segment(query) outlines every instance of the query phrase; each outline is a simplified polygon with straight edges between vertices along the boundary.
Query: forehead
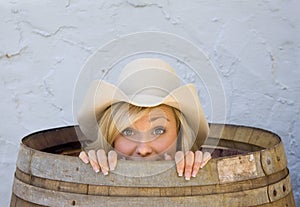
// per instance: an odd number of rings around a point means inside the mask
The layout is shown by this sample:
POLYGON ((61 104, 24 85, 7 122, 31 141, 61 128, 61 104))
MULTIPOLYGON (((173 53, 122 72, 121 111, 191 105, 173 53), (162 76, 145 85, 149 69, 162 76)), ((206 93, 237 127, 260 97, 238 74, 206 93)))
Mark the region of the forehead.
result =
POLYGON ((176 118, 174 110, 172 107, 165 105, 161 105, 154 107, 138 107, 133 105, 123 104, 122 104, 120 108, 116 106, 115 110, 116 111, 111 114, 112 116, 112 123, 117 127, 119 131, 121 131, 128 127, 138 123, 140 124, 144 123, 145 124, 160 120, 160 121, 165 120, 164 122, 172 122, 170 123, 176 122, 176 118), (159 119, 162 117, 164 119, 159 119))
POLYGON ((132 114, 130 115, 132 123, 138 122, 140 121, 153 122, 161 118, 166 119, 164 120, 169 121, 173 122, 173 120, 177 119, 175 118, 175 114, 173 108, 170 107, 165 105, 158 105, 160 106, 146 108, 136 113, 138 114, 132 114))
POLYGON ((161 106, 154 107, 149 109, 149 115, 169 115, 169 116, 174 114, 173 109, 171 107, 163 105, 159 105, 161 106))
POLYGON ((146 119, 146 118, 150 121, 154 121, 158 118, 164 118, 168 121, 172 121, 176 119, 174 109, 171 107, 165 105, 162 105, 148 109, 148 113, 144 114, 143 118, 146 119))
POLYGON ((139 130, 149 130, 149 128, 154 127, 152 126, 158 124, 160 125, 176 127, 175 123, 176 123, 175 113, 174 112, 172 108, 165 106, 157 106, 159 107, 148 108, 142 116, 137 119, 133 122, 132 122, 131 126, 139 130))

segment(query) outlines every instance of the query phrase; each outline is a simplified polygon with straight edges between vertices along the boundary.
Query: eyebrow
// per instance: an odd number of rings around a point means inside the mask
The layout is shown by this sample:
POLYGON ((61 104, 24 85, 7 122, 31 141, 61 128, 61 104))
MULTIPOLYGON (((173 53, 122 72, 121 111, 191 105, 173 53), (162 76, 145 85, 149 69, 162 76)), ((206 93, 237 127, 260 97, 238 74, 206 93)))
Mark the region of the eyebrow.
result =
POLYGON ((149 121, 152 122, 153 122, 157 120, 162 118, 168 121, 169 122, 170 121, 167 117, 163 116, 154 116, 156 117, 151 117, 149 121))

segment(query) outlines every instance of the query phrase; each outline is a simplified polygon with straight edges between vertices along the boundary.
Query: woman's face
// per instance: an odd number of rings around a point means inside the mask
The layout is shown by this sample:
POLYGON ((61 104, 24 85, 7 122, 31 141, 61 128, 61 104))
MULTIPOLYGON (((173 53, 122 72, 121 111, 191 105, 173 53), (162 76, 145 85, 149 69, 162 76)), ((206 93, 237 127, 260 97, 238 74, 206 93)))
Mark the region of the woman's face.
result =
POLYGON ((162 105, 151 109, 149 113, 147 113, 135 122, 131 124, 118 135, 115 139, 114 143, 114 147, 121 157, 125 157, 129 159, 138 160, 160 160, 165 158, 166 154, 173 157, 176 151, 177 135, 177 127, 176 120, 174 112, 170 107, 162 105))

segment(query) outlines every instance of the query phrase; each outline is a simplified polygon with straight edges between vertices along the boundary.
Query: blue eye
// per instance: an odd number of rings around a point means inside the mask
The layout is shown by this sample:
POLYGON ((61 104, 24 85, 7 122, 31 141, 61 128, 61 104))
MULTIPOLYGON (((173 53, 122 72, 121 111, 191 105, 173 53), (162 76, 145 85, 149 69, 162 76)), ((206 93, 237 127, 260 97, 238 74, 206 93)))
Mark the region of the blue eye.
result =
POLYGON ((124 136, 130 136, 134 135, 134 133, 132 129, 128 128, 125 129, 120 133, 124 136))
POLYGON ((159 128, 155 128, 153 132, 153 134, 157 136, 165 133, 165 129, 160 127, 159 128))

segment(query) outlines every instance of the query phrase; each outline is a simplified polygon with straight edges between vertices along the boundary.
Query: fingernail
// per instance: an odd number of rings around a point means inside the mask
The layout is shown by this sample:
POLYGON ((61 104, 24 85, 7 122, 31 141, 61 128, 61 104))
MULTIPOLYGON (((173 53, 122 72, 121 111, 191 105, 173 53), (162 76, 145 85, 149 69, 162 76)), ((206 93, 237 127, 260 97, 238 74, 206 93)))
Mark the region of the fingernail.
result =
POLYGON ((196 175, 197 174, 192 174, 192 178, 193 176, 195 179, 196 175))
POLYGON ((100 170, 96 168, 95 169, 94 167, 94 170, 97 174, 100 170))
POLYGON ((116 169, 114 167, 110 167, 111 172, 112 171, 116 169))
POLYGON ((84 159, 83 161, 86 165, 87 163, 88 165, 89 161, 88 159, 84 159))
POLYGON ((181 177, 183 176, 183 173, 178 173, 178 176, 181 177))
POLYGON ((108 171, 104 171, 103 174, 103 175, 107 176, 105 175, 108 175, 108 171))
POLYGON ((165 153, 164 155, 164 159, 167 160, 172 160, 172 158, 169 154, 165 153))
POLYGON ((190 180, 191 174, 192 173, 185 173, 185 180, 190 180))

